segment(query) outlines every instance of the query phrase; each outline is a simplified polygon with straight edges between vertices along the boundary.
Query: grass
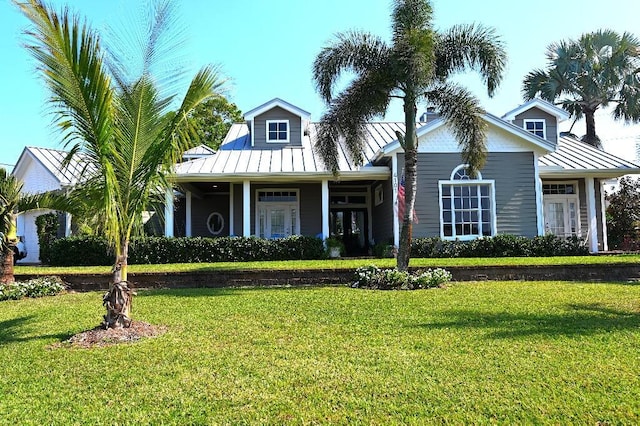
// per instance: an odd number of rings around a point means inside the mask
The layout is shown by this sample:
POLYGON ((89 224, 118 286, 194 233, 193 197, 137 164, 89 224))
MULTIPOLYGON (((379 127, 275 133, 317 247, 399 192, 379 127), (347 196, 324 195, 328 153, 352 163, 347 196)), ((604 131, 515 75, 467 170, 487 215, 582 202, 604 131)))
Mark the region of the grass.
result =
POLYGON ((445 423, 630 424, 640 424, 640 285, 613 283, 520 282, 478 282, 452 285, 449 289, 406 292, 365 291, 341 287, 286 289, 218 289, 160 290, 141 292, 134 301, 135 319, 170 327, 165 335, 133 344, 91 349, 64 348, 48 349, 50 345, 96 325, 102 313, 100 293, 81 293, 0 303, 0 424, 301 424, 324 423, 399 424, 445 423))
MULTIPOLYGON (((313 269, 353 269, 373 263, 381 267, 395 267, 395 259, 331 259, 329 260, 310 260, 286 261, 195 263, 151 265, 130 265, 130 272, 137 273, 149 272, 154 273, 187 272, 203 272, 227 270, 270 269, 290 270, 313 269)), ((571 265, 602 265, 640 263, 640 255, 612 255, 610 256, 578 256, 556 257, 519 257, 497 258, 417 258, 411 259, 411 266, 424 268, 464 266, 522 266, 571 265)), ((46 275, 69 274, 109 274, 111 266, 63 267, 16 266, 15 274, 33 274, 46 275)))

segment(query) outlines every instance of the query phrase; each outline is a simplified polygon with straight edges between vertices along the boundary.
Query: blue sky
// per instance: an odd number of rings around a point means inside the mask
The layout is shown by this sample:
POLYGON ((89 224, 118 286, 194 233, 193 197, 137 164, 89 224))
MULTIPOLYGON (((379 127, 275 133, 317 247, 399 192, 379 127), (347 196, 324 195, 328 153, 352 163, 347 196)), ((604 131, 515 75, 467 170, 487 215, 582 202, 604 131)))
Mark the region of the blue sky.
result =
MULTIPOLYGON (((314 120, 319 119, 324 107, 311 82, 311 65, 320 48, 337 32, 352 29, 366 30, 388 39, 391 2, 387 0, 330 0, 303 2, 291 0, 233 0, 177 0, 181 19, 185 22, 188 40, 184 54, 193 70, 210 63, 219 64, 231 82, 229 97, 243 111, 247 111, 274 97, 280 97, 310 112, 314 120)), ((592 0, 546 0, 506 2, 502 0, 433 0, 434 22, 437 28, 445 29, 455 24, 476 22, 494 27, 505 42, 509 57, 509 63, 504 81, 493 98, 488 98, 478 78, 473 75, 459 77, 475 93, 489 112, 499 116, 523 102, 520 92, 522 78, 532 69, 545 66, 544 52, 549 43, 601 28, 611 28, 620 32, 627 31, 640 35, 640 4, 635 0, 620 0, 610 3, 592 0)), ((0 50, 3 54, 0 69, 0 119, 3 125, 0 140, 0 163, 14 165, 25 145, 61 148, 59 136, 51 124, 45 103, 47 94, 34 71, 34 63, 21 45, 24 40, 22 33, 27 24, 10 0, 0 0, 0 50)), ((56 0, 51 3, 58 9, 65 4, 87 18, 100 31, 123 14, 131 15, 147 2, 134 0, 56 0)), ((600 114, 597 118, 598 132, 606 142, 605 147, 614 153, 627 156, 635 136, 640 134, 640 126, 610 125, 606 116, 600 114)), ((386 120, 402 120, 401 107, 393 104, 386 120)), ((573 133, 584 134, 578 124, 573 133)))

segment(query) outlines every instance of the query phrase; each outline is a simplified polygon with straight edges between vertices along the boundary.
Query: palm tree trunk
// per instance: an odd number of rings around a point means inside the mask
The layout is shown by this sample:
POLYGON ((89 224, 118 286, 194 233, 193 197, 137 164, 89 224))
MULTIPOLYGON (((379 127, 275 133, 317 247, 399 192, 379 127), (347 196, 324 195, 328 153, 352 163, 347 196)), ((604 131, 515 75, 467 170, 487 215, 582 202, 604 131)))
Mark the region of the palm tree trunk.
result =
POLYGON ((15 282, 14 271, 14 254, 13 245, 8 244, 6 251, 2 255, 2 263, 0 267, 2 268, 0 276, 0 284, 7 284, 15 282))
POLYGON ((404 150, 405 154, 404 159, 405 189, 405 204, 404 215, 402 222, 397 260, 397 269, 401 271, 407 271, 409 266, 412 236, 412 231, 414 208, 417 186, 417 148, 416 123, 416 109, 415 102, 411 97, 407 96, 404 107, 406 132, 404 139, 404 150))
POLYGON ((126 328, 130 327, 132 320, 130 317, 133 294, 135 294, 128 284, 127 278, 128 260, 128 240, 122 244, 122 253, 117 256, 115 264, 112 271, 113 275, 113 279, 110 285, 109 290, 103 297, 103 304, 106 308, 107 312, 104 318, 103 326, 106 328, 126 328))
POLYGON ((583 108, 583 112, 585 116, 586 130, 586 134, 581 140, 597 148, 601 148, 601 143, 600 138, 596 135, 595 119, 594 117, 595 113, 595 109, 587 108, 583 108))

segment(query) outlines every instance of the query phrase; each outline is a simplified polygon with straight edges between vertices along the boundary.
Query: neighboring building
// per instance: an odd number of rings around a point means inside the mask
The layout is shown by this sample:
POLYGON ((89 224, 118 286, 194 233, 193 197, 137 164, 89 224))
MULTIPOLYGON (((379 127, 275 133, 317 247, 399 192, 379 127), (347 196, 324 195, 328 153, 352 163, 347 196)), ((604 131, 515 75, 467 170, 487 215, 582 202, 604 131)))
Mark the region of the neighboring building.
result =
MULTIPOLYGON (((341 237, 349 255, 366 254, 374 243, 398 244, 400 224, 397 213, 398 192, 403 180, 403 151, 396 139, 396 131, 404 132, 404 123, 376 122, 368 123, 366 158, 364 166, 355 167, 343 149, 339 150, 339 175, 337 179, 325 167, 313 148, 316 128, 307 111, 276 98, 246 113, 246 122, 233 125, 217 152, 202 152, 198 149, 185 153, 185 160, 175 166, 174 178, 179 196, 169 191, 167 199, 165 234, 171 236, 253 236, 276 238, 296 234, 326 237, 332 235, 341 237)), ((545 101, 533 99, 501 117, 486 114, 488 160, 475 180, 466 175, 458 144, 451 131, 437 115, 426 113, 419 124, 418 191, 416 206, 418 221, 413 228, 413 237, 439 236, 443 238, 464 240, 505 233, 530 237, 552 233, 563 236, 575 235, 585 237, 592 252, 607 250, 603 180, 627 174, 640 173, 640 166, 624 160, 569 137, 560 137, 557 124, 569 118, 566 112, 545 101)))
MULTIPOLYGON (((78 161, 79 155, 65 167, 63 166, 67 153, 63 151, 51 149, 34 147, 26 147, 19 158, 17 163, 12 172, 23 184, 23 192, 32 194, 57 190, 62 190, 76 184, 84 163, 78 161)), ((19 262, 21 263, 39 263, 39 246, 35 220, 37 216, 51 212, 52 211, 43 209, 29 211, 19 215, 17 219, 17 236, 22 237, 28 255, 19 262)), ((60 214, 61 226, 60 236, 69 236, 71 231, 71 216, 67 214, 60 214)))

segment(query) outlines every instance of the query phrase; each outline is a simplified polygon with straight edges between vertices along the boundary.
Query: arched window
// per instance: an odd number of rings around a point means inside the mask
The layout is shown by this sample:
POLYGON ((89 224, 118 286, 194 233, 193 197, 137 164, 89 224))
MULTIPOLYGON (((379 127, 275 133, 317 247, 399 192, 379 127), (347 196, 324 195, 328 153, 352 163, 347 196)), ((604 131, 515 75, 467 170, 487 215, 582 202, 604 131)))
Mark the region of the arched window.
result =
POLYGON ((483 236, 491 236, 495 234, 495 201, 494 188, 495 184, 493 180, 484 180, 479 171, 474 178, 468 174, 467 165, 463 164, 453 169, 448 181, 439 181, 441 218, 440 223, 442 238, 467 240, 483 236))

